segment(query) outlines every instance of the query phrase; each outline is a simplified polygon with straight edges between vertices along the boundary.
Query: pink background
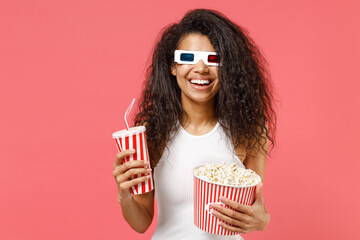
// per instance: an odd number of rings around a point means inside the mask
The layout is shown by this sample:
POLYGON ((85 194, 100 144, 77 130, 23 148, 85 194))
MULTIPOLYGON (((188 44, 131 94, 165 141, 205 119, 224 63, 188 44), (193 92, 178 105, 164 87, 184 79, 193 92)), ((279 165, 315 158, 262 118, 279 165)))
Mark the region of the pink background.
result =
POLYGON ((278 143, 268 163, 264 189, 264 197, 271 215, 271 221, 265 232, 257 232, 246 235, 245 239, 359 239, 358 224, 360 194, 356 183, 360 182, 359 145, 360 123, 359 72, 359 19, 360 6, 357 0, 329 1, 268 1, 218 1, 210 0, 198 1, 188 0, 176 1, 125 1, 106 0, 102 1, 76 0, 49 1, 43 0, 0 0, 0 161, 0 239, 149 239, 155 229, 156 219, 146 234, 140 235, 131 230, 121 216, 112 169, 117 150, 110 134, 125 127, 122 118, 127 106, 133 97, 140 97, 145 69, 158 34, 163 27, 180 19, 187 10, 200 7, 219 10, 235 22, 247 28, 268 59, 279 100, 278 109, 278 143))

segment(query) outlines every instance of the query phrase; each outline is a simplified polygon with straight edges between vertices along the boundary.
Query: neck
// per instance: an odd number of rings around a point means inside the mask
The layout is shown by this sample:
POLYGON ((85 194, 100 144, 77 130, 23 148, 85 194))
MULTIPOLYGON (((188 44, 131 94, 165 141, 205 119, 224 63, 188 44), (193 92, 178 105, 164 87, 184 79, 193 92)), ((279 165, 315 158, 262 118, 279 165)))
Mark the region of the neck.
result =
POLYGON ((215 98, 214 98, 207 102, 203 103, 194 102, 190 101, 184 101, 182 97, 182 104, 185 114, 182 115, 181 122, 182 126, 186 129, 188 128, 195 129, 199 129, 199 130, 204 128, 213 127, 217 122, 217 118, 215 112, 215 98))

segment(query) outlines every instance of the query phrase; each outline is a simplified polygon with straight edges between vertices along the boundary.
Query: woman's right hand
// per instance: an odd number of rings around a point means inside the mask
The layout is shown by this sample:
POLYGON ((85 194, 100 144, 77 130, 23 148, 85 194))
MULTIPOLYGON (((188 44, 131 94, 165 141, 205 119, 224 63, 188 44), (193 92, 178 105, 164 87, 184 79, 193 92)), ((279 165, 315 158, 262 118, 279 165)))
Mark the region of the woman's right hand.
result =
POLYGON ((114 165, 113 175, 116 181, 118 192, 118 198, 120 205, 124 201, 128 200, 128 199, 132 198, 131 187, 143 182, 147 181, 150 177, 151 167, 150 169, 149 162, 142 160, 138 160, 134 161, 124 162, 124 158, 125 158, 134 154, 136 150, 125 150, 116 154, 116 159, 114 165), (131 180, 132 177, 138 174, 145 174, 145 176, 137 178, 131 180))

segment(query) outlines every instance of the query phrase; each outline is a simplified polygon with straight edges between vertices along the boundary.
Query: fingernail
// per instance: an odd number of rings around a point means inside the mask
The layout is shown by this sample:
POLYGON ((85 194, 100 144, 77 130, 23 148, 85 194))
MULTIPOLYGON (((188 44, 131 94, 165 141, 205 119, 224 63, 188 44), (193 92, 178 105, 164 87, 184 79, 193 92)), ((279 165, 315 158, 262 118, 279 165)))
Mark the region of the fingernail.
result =
POLYGON ((151 172, 153 170, 151 169, 147 169, 147 172, 151 172))
POLYGON ((129 149, 130 154, 131 153, 135 153, 135 149, 129 149))
POLYGON ((219 199, 221 202, 225 200, 225 198, 221 196, 219 199))

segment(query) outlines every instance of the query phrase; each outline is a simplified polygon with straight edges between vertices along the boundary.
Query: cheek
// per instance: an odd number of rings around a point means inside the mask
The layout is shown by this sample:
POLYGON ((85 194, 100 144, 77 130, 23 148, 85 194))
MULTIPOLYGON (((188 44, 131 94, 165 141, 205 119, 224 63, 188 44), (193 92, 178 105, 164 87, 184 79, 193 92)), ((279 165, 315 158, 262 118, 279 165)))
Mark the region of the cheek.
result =
POLYGON ((179 65, 177 68, 177 76, 182 78, 186 76, 187 76, 187 75, 191 70, 191 65, 187 65, 185 64, 183 65, 179 65))
POLYGON ((180 89, 183 90, 187 88, 187 80, 183 80, 185 79, 180 77, 180 75, 177 79, 177 84, 180 89))
POLYGON ((217 78, 218 78, 218 67, 211 67, 210 70, 211 70, 211 74, 217 78))

